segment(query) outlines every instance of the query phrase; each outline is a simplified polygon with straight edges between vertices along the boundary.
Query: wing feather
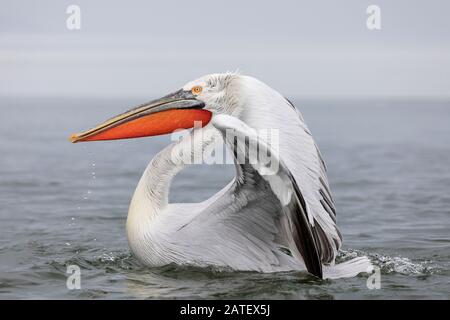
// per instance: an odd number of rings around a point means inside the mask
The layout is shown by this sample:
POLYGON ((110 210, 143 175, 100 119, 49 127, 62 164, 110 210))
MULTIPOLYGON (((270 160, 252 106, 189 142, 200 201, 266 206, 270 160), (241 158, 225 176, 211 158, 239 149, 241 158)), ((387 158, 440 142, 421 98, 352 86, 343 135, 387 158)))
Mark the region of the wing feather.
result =
POLYGON ((322 231, 316 232, 315 230, 322 230, 311 225, 309 219, 305 200, 294 178, 283 162, 279 160, 269 147, 262 141, 258 140, 253 130, 238 119, 230 116, 221 115, 215 117, 212 124, 224 135, 224 139, 233 152, 237 169, 237 182, 236 189, 240 191, 242 187, 247 183, 247 176, 251 173, 252 176, 256 175, 263 178, 281 203, 282 212, 280 221, 284 221, 284 226, 285 234, 283 235, 293 256, 304 262, 308 272, 319 277, 323 277, 321 257, 325 255, 329 256, 328 252, 322 249, 318 240, 325 235, 322 231), (270 156, 272 161, 278 162, 278 172, 268 172, 267 168, 255 159, 250 159, 249 144, 251 142, 257 144, 259 151, 270 156), (238 163, 238 156, 243 154, 248 163, 242 164, 238 163), (243 143, 240 148, 237 140, 243 143), (230 131, 226 130, 232 130, 231 139, 230 138, 230 131), (286 195, 289 195, 287 202, 286 195))

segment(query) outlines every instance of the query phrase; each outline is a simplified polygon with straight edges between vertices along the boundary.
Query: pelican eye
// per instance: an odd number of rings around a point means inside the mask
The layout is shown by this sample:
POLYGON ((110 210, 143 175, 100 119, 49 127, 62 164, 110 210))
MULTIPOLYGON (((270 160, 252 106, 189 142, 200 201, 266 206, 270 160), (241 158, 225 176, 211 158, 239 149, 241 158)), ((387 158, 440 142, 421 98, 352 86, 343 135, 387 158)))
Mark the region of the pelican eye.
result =
POLYGON ((200 86, 194 86, 191 90, 192 94, 197 95, 198 95, 202 92, 203 88, 200 86))

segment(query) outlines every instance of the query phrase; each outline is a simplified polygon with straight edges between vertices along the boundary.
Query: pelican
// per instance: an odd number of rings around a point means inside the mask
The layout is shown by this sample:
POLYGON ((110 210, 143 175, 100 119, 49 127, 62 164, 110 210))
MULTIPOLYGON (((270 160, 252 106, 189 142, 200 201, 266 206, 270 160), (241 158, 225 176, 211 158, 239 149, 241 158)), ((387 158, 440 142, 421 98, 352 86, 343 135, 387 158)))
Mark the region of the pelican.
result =
POLYGON ((371 265, 368 257, 360 257, 338 264, 335 260, 342 243, 342 237, 336 223, 336 213, 326 173, 325 162, 301 114, 290 101, 264 83, 252 77, 234 73, 207 75, 186 84, 180 89, 159 99, 141 105, 108 120, 92 129, 70 136, 73 143, 80 142, 134 138, 167 134, 179 129, 189 129, 190 134, 160 151, 149 163, 136 188, 130 204, 126 225, 127 239, 132 252, 143 264, 152 267, 174 264, 258 272, 305 271, 319 278, 353 277, 362 272, 366 272, 371 265), (224 143, 234 156, 236 175, 223 189, 205 201, 198 203, 168 203, 169 187, 174 176, 187 166, 185 152, 192 156, 218 143, 224 143), (250 158, 245 152, 252 143, 271 156, 270 165, 276 163, 276 171, 258 157, 250 158), (275 128, 279 133, 278 146, 259 136, 258 129, 275 128), (228 132, 233 132, 234 139, 227 138, 228 132), (196 122, 201 123, 200 129, 194 127, 196 122), (205 133, 199 138, 198 129, 205 133))

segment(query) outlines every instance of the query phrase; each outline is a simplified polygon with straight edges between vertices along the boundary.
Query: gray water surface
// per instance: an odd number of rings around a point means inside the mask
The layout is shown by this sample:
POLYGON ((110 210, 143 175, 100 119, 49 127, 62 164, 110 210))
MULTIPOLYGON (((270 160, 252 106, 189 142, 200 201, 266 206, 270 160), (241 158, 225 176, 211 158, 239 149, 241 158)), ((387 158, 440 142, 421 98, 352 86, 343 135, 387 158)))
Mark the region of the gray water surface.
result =
MULTIPOLYGON (((46 298, 69 299, 110 298, 195 298, 360 299, 449 298, 450 216, 450 102, 424 101, 295 101, 296 106, 301 109, 326 161, 344 243, 341 260, 358 255, 368 255, 376 266, 381 267, 381 290, 369 290, 366 285, 367 274, 350 279, 320 280, 298 272, 264 274, 245 272, 222 272, 215 270, 169 266, 151 269, 143 267, 130 254, 125 237, 125 223, 128 206, 136 184, 148 161, 171 140, 168 136, 142 139, 73 145, 67 141, 70 134, 92 126, 143 101, 132 99, 119 100, 19 98, 1 98, 0 104, 0 298, 46 298), (66 286, 68 265, 78 265, 81 270, 81 290, 68 290, 66 286)), ((225 185, 233 175, 232 167, 214 166, 196 166, 176 176, 170 199, 175 202, 195 202, 205 199, 225 185)))

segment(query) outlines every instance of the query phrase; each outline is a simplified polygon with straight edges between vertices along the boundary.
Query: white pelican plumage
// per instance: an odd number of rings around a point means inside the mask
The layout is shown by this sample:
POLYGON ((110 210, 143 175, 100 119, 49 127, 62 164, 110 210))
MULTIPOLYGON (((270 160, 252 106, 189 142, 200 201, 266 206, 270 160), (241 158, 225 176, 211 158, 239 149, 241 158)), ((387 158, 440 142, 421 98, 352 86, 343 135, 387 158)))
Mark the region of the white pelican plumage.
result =
POLYGON ((325 164, 314 140, 299 111, 279 93, 255 78, 233 73, 207 75, 189 83, 176 92, 137 107, 111 119, 96 127, 71 137, 72 142, 121 139, 166 134, 182 128, 192 128, 195 121, 202 121, 204 135, 196 135, 193 128, 189 137, 172 144, 161 151, 152 159, 138 183, 130 205, 126 226, 129 245, 133 253, 140 261, 149 266, 159 266, 173 263, 181 265, 227 267, 236 270, 271 272, 294 270, 306 271, 320 278, 349 277, 368 270, 371 262, 364 256, 336 265, 334 261, 343 240, 336 224, 336 214, 326 174, 325 164), (187 165, 183 152, 203 152, 207 147, 224 141, 235 156, 236 176, 227 186, 207 200, 200 203, 168 203, 169 188, 172 178, 187 165), (258 148, 272 154, 279 170, 273 171, 267 170, 267 164, 258 160, 241 162, 236 160, 242 155, 250 160, 245 151, 251 143, 256 143, 258 148), (257 129, 274 128, 279 129, 279 145, 276 153, 271 144, 258 136, 257 129), (228 139, 225 133, 231 130, 236 138, 228 139), (238 147, 236 141, 243 142, 243 147, 238 147), (189 148, 192 144, 200 148, 189 148))

